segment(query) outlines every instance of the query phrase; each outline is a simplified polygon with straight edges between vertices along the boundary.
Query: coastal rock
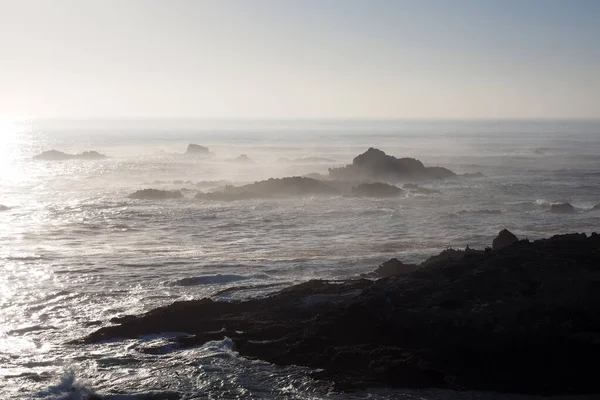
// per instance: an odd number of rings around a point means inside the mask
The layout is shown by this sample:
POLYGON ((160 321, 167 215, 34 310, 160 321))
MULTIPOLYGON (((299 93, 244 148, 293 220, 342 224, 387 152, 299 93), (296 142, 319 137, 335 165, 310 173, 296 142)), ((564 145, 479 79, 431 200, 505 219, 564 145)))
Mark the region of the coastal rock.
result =
POLYGON ((188 155, 208 155, 209 153, 209 148, 200 145, 194 144, 189 144, 186 150, 185 154, 188 155))
POLYGON ((171 191, 148 188, 148 189, 139 190, 127 196, 132 199, 153 200, 157 200, 178 199, 183 197, 183 194, 178 190, 171 191))
POLYGON ((10 210, 11 207, 10 207, 0 204, 0 212, 2 211, 6 211, 10 210))
POLYGON ((285 178, 273 178, 237 187, 229 185, 222 190, 210 193, 197 193, 196 199, 203 199, 223 201, 245 200, 256 198, 264 198, 294 196, 331 195, 340 194, 337 189, 321 181, 309 178, 301 177, 289 177, 285 178))
POLYGON ((361 154, 354 158, 353 163, 344 167, 329 169, 330 178, 342 180, 375 180, 387 182, 396 182, 409 179, 418 179, 422 180, 433 179, 446 179, 457 175, 451 171, 442 167, 425 167, 419 160, 412 158, 398 158, 387 155, 382 151, 374 148, 369 148, 365 153, 361 154))
POLYGON ((499 233, 495 239, 493 240, 492 245, 493 250, 499 250, 503 248, 507 247, 519 241, 517 236, 513 234, 507 229, 502 229, 499 233))
POLYGON ((596 204, 595 206, 594 204, 593 210, 600 210, 600 204, 596 204))
POLYGON ((266 297, 224 302, 209 299, 181 301, 148 312, 114 326, 103 327, 86 337, 84 343, 170 332, 188 332, 187 336, 173 339, 163 350, 200 345, 208 341, 230 338, 240 355, 263 360, 279 365, 297 365, 317 369, 312 377, 333 381, 337 390, 383 385, 410 388, 440 388, 458 390, 476 390, 549 396, 554 395, 600 394, 595 366, 600 355, 600 235, 568 234, 532 242, 522 241, 496 251, 448 250, 422 264, 413 271, 376 280, 312 281, 293 286, 266 297))
POLYGON ((425 195, 429 195, 442 193, 438 190, 425 188, 421 187, 418 185, 410 183, 407 183, 402 186, 403 189, 409 190, 414 193, 425 195))
POLYGON ((569 203, 562 203, 558 204, 552 204, 549 211, 552 213, 557 213, 561 214, 574 213, 576 212, 575 208, 569 203))
POLYGON ((230 160, 229 161, 237 163, 246 164, 251 164, 255 162, 251 159, 245 154, 241 154, 241 155, 237 157, 230 160))
POLYGON ((351 194, 355 196, 362 197, 375 197, 379 198, 390 197, 396 197, 402 194, 403 190, 394 185, 390 185, 385 183, 363 183, 356 186, 351 189, 351 194))
POLYGON ((387 277, 399 275, 404 275, 414 271, 419 267, 415 264, 405 264, 400 261, 396 258, 392 258, 378 266, 378 267, 374 272, 376 276, 381 277, 387 277))
POLYGON ((45 151, 33 157, 34 159, 52 161, 60 161, 73 159, 88 160, 95 160, 104 159, 108 157, 95 151, 86 151, 82 153, 76 154, 68 154, 60 151, 54 150, 49 151, 45 151))

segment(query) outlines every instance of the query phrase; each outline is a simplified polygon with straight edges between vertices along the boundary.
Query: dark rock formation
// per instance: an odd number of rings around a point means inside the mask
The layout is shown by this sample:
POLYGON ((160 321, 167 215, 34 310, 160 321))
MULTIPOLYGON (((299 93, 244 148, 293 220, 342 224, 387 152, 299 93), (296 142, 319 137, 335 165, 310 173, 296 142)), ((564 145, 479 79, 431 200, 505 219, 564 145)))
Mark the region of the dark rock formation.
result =
POLYGON ((412 183, 408 183, 403 185, 403 189, 409 190, 414 193, 426 195, 437 194, 441 193, 439 190, 424 188, 412 183))
POLYGON ((390 185, 385 183, 363 183, 356 186, 351 189, 351 194, 355 196, 364 197, 375 197, 379 198, 386 197, 396 197, 402 194, 403 190, 394 185, 390 185))
POLYGON ((10 210, 11 207, 10 207, 0 204, 0 211, 6 211, 10 210))
POLYGON ((600 204, 596 204, 595 206, 594 204, 593 210, 600 210, 600 204))
POLYGON ((73 159, 88 160, 95 160, 104 159, 108 157, 95 151, 88 151, 78 154, 69 154, 55 150, 51 150, 49 151, 45 151, 40 154, 33 157, 35 159, 53 161, 60 161, 73 159))
POLYGON ((497 237, 493 240, 492 247, 496 251, 514 244, 518 242, 518 237, 506 229, 502 229, 499 233, 497 237))
POLYGON ((251 159, 245 154, 241 154, 241 155, 237 157, 230 160, 229 161, 233 162, 247 164, 251 164, 255 162, 251 159))
POLYGON ((378 267, 374 272, 375 275, 379 277, 387 277, 399 275, 404 275, 412 272, 416 270, 419 266, 415 264, 405 264, 400 261, 396 258, 392 258, 378 266, 378 267))
POLYGON ((574 207, 569 203, 562 203, 560 204, 552 204, 549 211, 553 213, 558 213, 562 214, 571 213, 575 213, 576 211, 574 207))
POLYGON ((197 194, 196 199, 202 199, 224 201, 243 200, 257 198, 264 198, 294 196, 331 195, 340 194, 337 189, 321 181, 309 178, 299 177, 289 177, 285 178, 271 179, 237 187, 233 186, 227 186, 221 191, 209 193, 201 193, 197 194))
POLYGON ((171 191, 165 190, 161 190, 149 188, 149 189, 138 190, 127 197, 132 199, 153 200, 157 200, 178 199, 183 197, 183 194, 178 190, 171 191))
POLYGON ((438 167, 426 167, 418 160, 411 158, 398 158, 387 155, 382 151, 374 148, 369 148, 366 152, 355 157, 352 164, 345 167, 328 169, 331 178, 343 180, 376 180, 390 182, 396 182, 409 179, 418 179, 422 180, 431 179, 443 179, 455 176, 457 175, 446 168, 438 167))
POLYGON ((114 326, 103 327, 85 338, 85 343, 166 332, 186 332, 191 335, 175 339, 164 351, 176 346, 185 347, 230 337, 240 355, 265 360, 280 365, 299 365, 320 369, 313 376, 333 381, 340 390, 375 385, 493 391, 545 395, 568 394, 600 394, 595 366, 600 354, 600 235, 570 234, 533 242, 521 241, 496 251, 448 250, 422 264, 413 272, 372 281, 363 279, 340 282, 311 281, 285 289, 267 297, 244 301, 218 302, 207 299, 177 302, 154 310, 114 326))
POLYGON ((200 145, 194 144, 189 144, 186 150, 185 154, 188 155, 209 155, 209 148, 200 145))

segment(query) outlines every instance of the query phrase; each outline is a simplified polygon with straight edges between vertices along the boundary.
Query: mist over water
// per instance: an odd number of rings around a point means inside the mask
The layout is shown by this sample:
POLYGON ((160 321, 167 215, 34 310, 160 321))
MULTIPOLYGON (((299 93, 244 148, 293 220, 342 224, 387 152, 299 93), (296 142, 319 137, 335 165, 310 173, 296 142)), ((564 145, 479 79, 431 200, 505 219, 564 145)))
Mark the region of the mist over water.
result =
MULTIPOLYGON (((600 224, 600 172, 600 122, 495 121, 341 121, 215 122, 179 121, 32 121, 3 128, 0 155, 0 203, 8 208, 0 213, 0 379, 0 399, 41 398, 85 398, 92 391, 116 399, 145 398, 270 398, 335 398, 325 383, 310 380, 304 368, 282 368, 238 357, 227 340, 187 350, 160 354, 142 351, 166 340, 164 336, 86 346, 66 344, 104 325, 112 318, 142 312, 177 300, 212 297, 226 300, 261 295, 293 283, 315 278, 340 279, 372 271, 380 263, 395 256, 406 262, 418 262, 448 247, 488 247, 497 232, 506 227, 522 238, 536 239, 559 233, 597 231, 600 224), (264 179, 319 173, 348 164, 371 146, 393 156, 418 158, 427 166, 443 166, 460 174, 481 172, 485 176, 418 183, 439 193, 420 194, 409 190, 399 198, 378 199, 341 196, 305 196, 225 202, 194 199, 195 193, 215 190, 227 184, 240 185, 264 179), (32 157, 51 148, 73 154, 93 149, 110 157, 103 160, 41 161, 32 157), (160 201, 130 199, 127 195, 144 188, 182 191, 184 198, 160 201), (190 142, 209 147, 212 157, 202 158, 183 155, 190 142), (574 214, 548 213, 551 204, 567 202, 577 208, 574 214), (231 160, 245 153, 253 163, 237 163, 231 160), (307 157, 328 159, 312 163, 307 157)), ((468 395, 437 391, 371 390, 337 398, 398 398, 457 399, 468 395)), ((476 394, 483 399, 508 398, 493 394, 476 394)))

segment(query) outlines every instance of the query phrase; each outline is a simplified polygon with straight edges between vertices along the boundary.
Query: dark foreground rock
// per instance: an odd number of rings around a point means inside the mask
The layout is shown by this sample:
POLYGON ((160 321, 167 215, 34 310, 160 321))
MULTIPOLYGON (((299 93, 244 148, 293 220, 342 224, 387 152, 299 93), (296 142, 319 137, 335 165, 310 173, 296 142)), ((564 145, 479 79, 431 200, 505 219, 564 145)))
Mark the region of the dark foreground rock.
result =
POLYGON ((482 390, 544 395, 565 394, 600 394, 596 367, 600 354, 600 235, 570 234, 532 242, 523 240, 498 250, 447 250, 423 263, 414 271, 373 281, 364 279, 341 282, 311 281, 288 288, 264 298, 230 302, 220 302, 207 299, 177 302, 136 317, 123 320, 120 325, 104 327, 85 338, 85 343, 166 332, 186 332, 191 335, 173 340, 171 346, 182 347, 199 345, 207 341, 230 337, 240 355, 268 361, 280 365, 301 365, 318 369, 314 377, 333 381, 340 390, 377 385, 404 387, 482 390))
POLYGON ((86 151, 82 153, 76 154, 68 154, 60 151, 54 150, 49 151, 45 151, 40 154, 33 157, 35 159, 51 161, 59 161, 75 159, 86 160, 95 160, 104 159, 108 157, 95 151, 86 151))
POLYGON ((200 145, 194 144, 189 144, 186 150, 185 154, 188 155, 209 155, 209 148, 200 145))
POLYGON ((396 258, 392 258, 378 266, 378 268, 372 273, 378 277, 388 277, 401 275, 405 275, 415 271, 420 266, 415 264, 405 264, 396 258))
POLYGON ((374 197, 378 198, 391 197, 396 197, 404 193, 404 191, 396 186, 383 183, 364 183, 356 186, 351 189, 351 194, 355 196, 364 197, 374 197))
POLYGON ((518 237, 506 229, 503 229, 493 241, 492 244, 492 248, 495 250, 499 250, 506 247, 518 242, 518 237))
POLYGON ((183 197, 183 194, 178 190, 170 191, 166 190, 152 189, 147 189, 139 190, 127 196, 132 199, 153 200, 157 200, 178 199, 183 197))
POLYGON ((241 186, 227 186, 220 191, 209 193, 197 193, 196 199, 203 199, 224 201, 243 200, 247 199, 298 196, 329 195, 334 195, 339 194, 339 190, 322 181, 310 178, 300 177, 288 177, 276 179, 274 178, 241 186))
POLYGON ((387 155, 382 151, 374 148, 369 148, 365 153, 361 154, 354 158, 353 163, 344 167, 329 169, 329 174, 331 178, 341 180, 375 180, 393 183, 409 179, 417 180, 443 179, 457 176, 454 172, 442 167, 425 167, 420 160, 412 158, 398 158, 387 155))
POLYGON ((571 213, 575 213, 576 211, 574 207, 569 203, 563 203, 559 204, 552 204, 549 210, 551 213, 566 214, 571 213))

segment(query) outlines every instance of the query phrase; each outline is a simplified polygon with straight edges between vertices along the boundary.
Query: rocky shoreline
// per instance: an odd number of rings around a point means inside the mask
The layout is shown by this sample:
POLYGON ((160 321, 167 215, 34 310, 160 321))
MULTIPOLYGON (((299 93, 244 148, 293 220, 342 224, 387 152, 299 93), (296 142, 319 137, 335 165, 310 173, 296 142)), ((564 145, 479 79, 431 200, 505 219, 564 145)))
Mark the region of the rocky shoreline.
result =
POLYGON ((159 353, 230 337, 241 356, 265 360, 278 365, 300 365, 316 369, 313 376, 333 382, 339 391, 375 386, 491 391, 543 395, 600 393, 594 366, 600 355, 600 235, 570 234, 535 241, 515 240, 508 231, 503 231, 493 248, 456 250, 448 249, 418 265, 406 265, 395 259, 378 269, 379 279, 351 279, 344 281, 309 281, 261 298, 228 302, 206 299, 176 302, 139 316, 130 316, 112 321, 115 325, 103 327, 81 341, 87 343, 166 332, 187 332, 186 336, 174 338, 168 347, 144 348, 147 353, 159 353))

